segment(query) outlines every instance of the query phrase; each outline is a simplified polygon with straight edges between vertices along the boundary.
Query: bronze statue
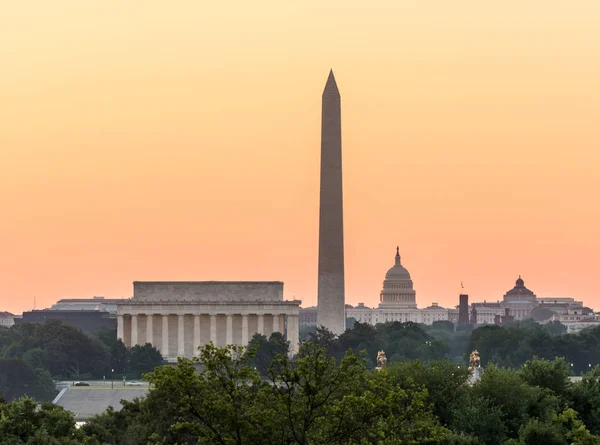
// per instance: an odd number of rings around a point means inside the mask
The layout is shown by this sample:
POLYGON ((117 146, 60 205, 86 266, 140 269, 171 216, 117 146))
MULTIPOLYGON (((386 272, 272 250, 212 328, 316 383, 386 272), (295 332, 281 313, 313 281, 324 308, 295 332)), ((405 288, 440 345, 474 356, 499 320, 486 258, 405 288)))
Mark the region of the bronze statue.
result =
POLYGON ((479 354, 477 350, 475 350, 470 354, 469 361, 469 370, 473 370, 480 369, 480 359, 479 354))
POLYGON ((377 365, 376 369, 379 370, 380 370, 384 369, 387 362, 387 359, 384 351, 382 350, 378 352, 377 357, 377 365))

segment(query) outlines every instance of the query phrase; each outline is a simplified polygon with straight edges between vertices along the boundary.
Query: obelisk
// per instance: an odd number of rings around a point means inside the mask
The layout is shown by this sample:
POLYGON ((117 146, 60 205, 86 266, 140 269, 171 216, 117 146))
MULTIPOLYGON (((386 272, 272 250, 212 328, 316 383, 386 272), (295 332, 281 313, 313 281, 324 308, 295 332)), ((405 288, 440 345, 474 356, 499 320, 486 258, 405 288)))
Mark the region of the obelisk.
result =
POLYGON ((340 94, 332 71, 330 71, 322 96, 321 160, 320 179, 319 249, 318 276, 318 298, 317 325, 326 328, 334 334, 339 335, 345 331, 344 243, 343 234, 343 202, 342 179, 341 126, 341 117, 340 94))

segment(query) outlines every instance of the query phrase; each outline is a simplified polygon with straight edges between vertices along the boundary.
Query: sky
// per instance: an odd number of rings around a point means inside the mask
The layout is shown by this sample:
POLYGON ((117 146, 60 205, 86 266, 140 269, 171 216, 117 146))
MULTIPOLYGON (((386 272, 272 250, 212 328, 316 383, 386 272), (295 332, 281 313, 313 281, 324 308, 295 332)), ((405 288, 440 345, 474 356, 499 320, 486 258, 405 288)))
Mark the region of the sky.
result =
POLYGON ((306 307, 316 303, 317 277, 321 95, 329 70, 333 68, 341 94, 344 181, 346 302, 377 305, 386 270, 393 265, 396 246, 412 276, 420 308, 436 302, 449 308, 457 304, 462 281, 472 300, 499 300, 520 275, 538 296, 572 296, 600 309, 600 283, 598 279, 600 162, 600 1, 510 0, 499 2, 428 0, 306 0, 299 2, 268 0, 219 2, 139 0, 0 1, 0 310, 15 312, 47 307, 60 298, 131 297, 133 280, 283 280, 285 299, 301 299, 306 307))

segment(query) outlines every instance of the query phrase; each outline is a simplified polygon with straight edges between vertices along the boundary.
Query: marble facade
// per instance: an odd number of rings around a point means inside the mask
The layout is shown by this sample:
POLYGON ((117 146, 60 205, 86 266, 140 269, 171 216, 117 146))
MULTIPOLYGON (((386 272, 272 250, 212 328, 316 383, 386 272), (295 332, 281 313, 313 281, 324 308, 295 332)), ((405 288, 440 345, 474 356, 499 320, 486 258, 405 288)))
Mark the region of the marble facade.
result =
POLYGON ((231 344, 245 346, 255 333, 268 336, 275 332, 283 333, 290 343, 291 354, 297 352, 299 329, 299 301, 283 301, 283 283, 279 282, 134 282, 134 297, 117 305, 117 335, 128 347, 150 343, 158 349, 168 361, 173 361, 180 357, 190 357, 199 353, 198 348, 210 342, 219 347, 231 344))

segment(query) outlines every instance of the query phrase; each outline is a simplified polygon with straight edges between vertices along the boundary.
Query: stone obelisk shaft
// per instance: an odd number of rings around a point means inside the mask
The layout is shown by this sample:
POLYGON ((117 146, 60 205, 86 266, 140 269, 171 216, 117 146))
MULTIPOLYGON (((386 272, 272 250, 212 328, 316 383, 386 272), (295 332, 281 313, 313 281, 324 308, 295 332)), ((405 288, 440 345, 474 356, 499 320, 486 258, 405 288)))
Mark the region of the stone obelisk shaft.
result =
POLYGON ((317 325, 325 327, 333 333, 339 335, 345 331, 345 299, 344 266, 343 211, 341 133, 341 117, 340 96, 332 70, 328 78, 322 97, 321 169, 320 174, 320 207, 319 240, 318 287, 318 300, 317 325))

